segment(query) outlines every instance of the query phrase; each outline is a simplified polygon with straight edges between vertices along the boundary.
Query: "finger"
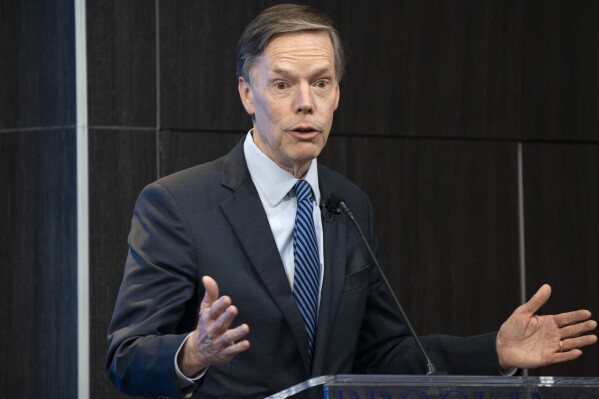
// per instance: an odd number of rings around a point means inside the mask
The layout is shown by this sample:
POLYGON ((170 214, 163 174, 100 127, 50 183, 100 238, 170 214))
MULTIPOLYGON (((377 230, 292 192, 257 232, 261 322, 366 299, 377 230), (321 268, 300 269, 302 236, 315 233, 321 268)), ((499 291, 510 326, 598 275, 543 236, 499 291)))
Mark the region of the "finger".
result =
POLYGON ((527 303, 523 304, 520 308, 526 315, 531 316, 535 314, 548 300, 551 294, 551 288, 548 284, 544 284, 533 296, 527 303))
POLYGON ((200 306, 200 310, 202 309, 209 308, 218 298, 219 293, 218 286, 215 280, 208 276, 205 276, 201 279, 205 289, 205 293, 202 302, 200 306))
POLYGON ((222 296, 212 304, 208 310, 208 317, 213 320, 218 321, 222 316, 232 312, 236 315, 237 313, 237 309, 228 310, 232 307, 230 297, 226 296, 222 296))
POLYGON ((579 323, 568 326, 562 327, 559 332, 562 339, 570 338, 572 337, 576 337, 593 330, 596 328, 597 324, 594 320, 589 320, 583 323, 579 323))
POLYGON ((249 332, 249 328, 246 323, 233 329, 228 330, 223 333, 214 343, 222 348, 225 348, 229 346, 234 345, 239 341, 243 339, 249 332))
POLYGON ((225 348, 221 351, 221 355, 224 359, 229 360, 233 358, 239 354, 249 349, 250 348, 250 344, 248 340, 245 340, 238 342, 229 346, 225 348))
POLYGON ((576 359, 582 355, 582 351, 578 349, 573 349, 575 350, 572 350, 561 352, 555 354, 552 363, 558 363, 570 361, 576 359))
POLYGON ((563 339, 578 337, 590 331, 595 329, 596 325, 594 321, 590 320, 583 323, 575 324, 570 326, 564 327, 559 330, 559 336, 563 339))
POLYGON ((227 333, 229 341, 230 342, 234 343, 239 341, 246 336, 249 332, 249 328, 247 324, 243 324, 233 329, 228 330, 227 333))
MULTIPOLYGON (((234 305, 230 305, 225 308, 217 317, 215 325, 217 325, 224 331, 228 329, 237 315, 239 310, 234 305)), ((221 299, 228 299, 228 297, 225 297, 221 299)))
POLYGON ((222 297, 207 311, 207 318, 212 321, 206 327, 207 336, 214 340, 221 340, 222 335, 226 333, 233 320, 237 315, 237 308, 234 306, 227 306, 223 308, 218 304, 224 303, 223 300, 231 300, 227 297, 222 297))
POLYGON ((586 335, 584 336, 572 338, 566 339, 565 338, 562 342, 561 348, 563 348, 563 352, 567 352, 581 348, 585 346, 593 345, 597 341, 597 337, 594 335, 586 335))
POLYGON ((559 326, 565 326, 574 324, 582 321, 587 320, 591 317, 591 313, 587 310, 576 310, 578 311, 573 311, 559 314, 554 316, 554 319, 559 326))

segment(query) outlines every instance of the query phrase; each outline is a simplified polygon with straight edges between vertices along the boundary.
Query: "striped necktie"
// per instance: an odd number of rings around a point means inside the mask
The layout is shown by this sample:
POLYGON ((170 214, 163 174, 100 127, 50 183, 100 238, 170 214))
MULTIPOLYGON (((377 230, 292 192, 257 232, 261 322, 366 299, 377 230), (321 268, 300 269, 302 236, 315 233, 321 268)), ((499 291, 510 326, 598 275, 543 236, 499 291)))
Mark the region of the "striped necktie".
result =
POLYGON ((319 255, 313 216, 313 194, 311 186, 304 180, 298 180, 295 186, 297 203, 297 211, 293 235, 294 257, 295 268, 294 275, 294 296, 303 319, 308 337, 308 347, 310 362, 313 358, 318 310, 318 298, 320 274, 320 266, 319 255))

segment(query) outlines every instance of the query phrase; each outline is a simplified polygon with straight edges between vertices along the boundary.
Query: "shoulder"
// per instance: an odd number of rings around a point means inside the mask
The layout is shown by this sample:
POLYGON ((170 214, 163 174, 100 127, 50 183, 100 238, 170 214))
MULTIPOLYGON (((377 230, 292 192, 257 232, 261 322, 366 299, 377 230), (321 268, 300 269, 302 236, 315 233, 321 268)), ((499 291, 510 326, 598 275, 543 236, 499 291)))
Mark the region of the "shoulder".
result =
POLYGON ((171 174, 163 177, 152 183, 163 187, 170 191, 175 191, 186 190, 192 187, 206 187, 220 184, 222 179, 224 156, 213 161, 191 167, 171 174))
POLYGON ((175 194, 179 194, 203 192, 218 188, 228 188, 234 190, 249 178, 249 174, 243 151, 243 140, 241 140, 230 152, 214 160, 182 170, 161 178, 149 186, 156 185, 161 186, 175 194))
POLYGON ((228 154, 209 162, 198 165, 182 170, 161 178, 147 186, 144 190, 162 190, 167 192, 175 198, 188 198, 192 201, 198 201, 207 199, 214 200, 225 197, 250 178, 243 152, 242 142, 239 142, 228 154))
MULTIPOLYGON (((138 205, 151 203, 175 206, 183 211, 188 210, 209 209, 221 203, 233 193, 236 188, 224 183, 231 178, 226 176, 231 168, 227 166, 229 154, 215 160, 179 171, 163 177, 146 186, 142 191, 138 199, 138 205)), ((236 174, 243 176, 245 168, 241 166, 233 169, 237 169, 236 174)))

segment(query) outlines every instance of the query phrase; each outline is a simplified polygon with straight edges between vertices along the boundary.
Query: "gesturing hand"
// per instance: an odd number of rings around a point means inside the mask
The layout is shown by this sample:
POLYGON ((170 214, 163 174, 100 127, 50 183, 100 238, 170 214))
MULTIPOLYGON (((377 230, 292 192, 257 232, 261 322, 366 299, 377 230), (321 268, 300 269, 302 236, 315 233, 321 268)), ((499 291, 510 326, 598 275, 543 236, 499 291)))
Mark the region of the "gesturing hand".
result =
POLYGON ((545 304, 551 295, 551 287, 544 284, 529 301, 517 308, 511 316, 503 323, 497 335, 496 345, 501 369, 520 368, 534 368, 556 363, 568 361, 578 358, 582 353, 579 348, 595 343, 598 338, 592 334, 584 335, 597 327, 595 320, 590 320, 591 314, 588 310, 579 310, 553 315, 538 316, 534 314, 545 304))
POLYGON ((192 333, 187 340, 179 356, 179 367, 182 373, 189 377, 197 374, 208 366, 227 362, 231 360, 237 355, 250 347, 249 341, 241 339, 249 333, 249 326, 243 324, 233 329, 228 329, 237 315, 237 308, 231 304, 231 299, 227 296, 219 297, 218 285, 215 280, 205 275, 202 280, 205 288, 205 294, 200 306, 197 328, 192 333))

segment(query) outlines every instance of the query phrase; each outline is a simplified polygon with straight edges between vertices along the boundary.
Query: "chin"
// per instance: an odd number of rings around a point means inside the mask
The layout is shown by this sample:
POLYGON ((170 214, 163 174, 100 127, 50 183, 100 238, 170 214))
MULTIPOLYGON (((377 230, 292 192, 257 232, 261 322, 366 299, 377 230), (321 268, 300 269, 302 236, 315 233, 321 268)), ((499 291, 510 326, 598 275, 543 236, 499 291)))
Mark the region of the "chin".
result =
POLYGON ((292 158, 297 162, 300 163, 306 163, 316 158, 320 155, 321 149, 322 148, 318 148, 318 150, 308 151, 303 151, 295 153, 292 158))

